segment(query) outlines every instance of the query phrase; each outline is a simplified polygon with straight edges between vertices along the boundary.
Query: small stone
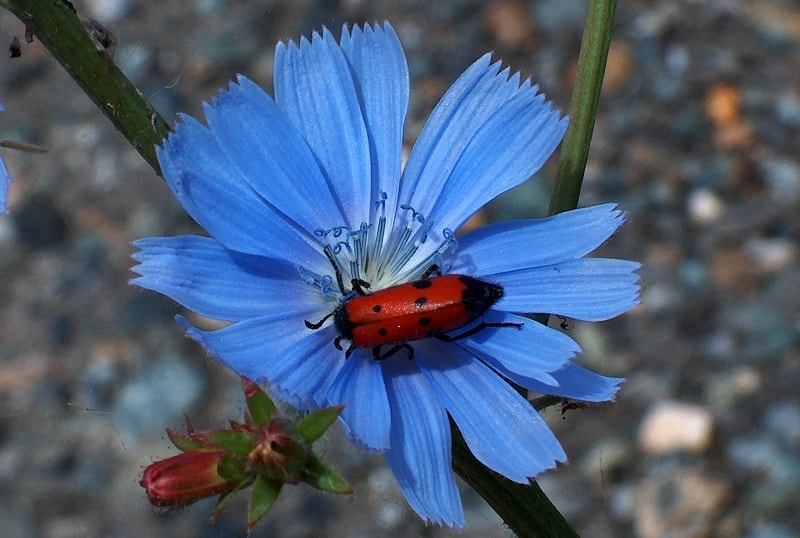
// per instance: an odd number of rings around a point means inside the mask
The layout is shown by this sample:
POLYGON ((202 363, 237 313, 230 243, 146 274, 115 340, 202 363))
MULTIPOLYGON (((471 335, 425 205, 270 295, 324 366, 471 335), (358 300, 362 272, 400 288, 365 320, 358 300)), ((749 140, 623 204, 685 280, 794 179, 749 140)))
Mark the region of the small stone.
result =
POLYGON ((485 27, 494 40, 504 47, 513 50, 524 49, 531 44, 534 39, 534 29, 528 16, 527 4, 515 2, 502 1, 504 2, 495 2, 488 6, 484 15, 485 27))
POLYGON ((23 244, 34 250, 51 248, 61 245, 69 236, 68 226, 61 210, 57 207, 49 195, 42 193, 35 194, 18 209, 14 212, 13 217, 18 237, 23 244))
POLYGON ((92 16, 104 24, 107 24, 122 19, 128 12, 130 8, 130 0, 94 0, 86 5, 92 16))
POLYGON ((796 402, 781 402, 769 408, 765 414, 765 420, 767 428, 775 438, 777 438, 789 446, 800 446, 800 405, 796 402))
POLYGON ((755 237, 747 241, 745 245, 745 251, 751 258, 757 270, 762 273, 772 273, 777 272, 794 263, 797 255, 797 248, 794 242, 781 238, 771 239, 755 237))
POLYGON ((755 286, 754 278, 755 274, 750 260, 739 246, 733 246, 731 247, 714 251, 709 268, 709 274, 714 285, 723 288, 733 288, 743 291, 751 290, 755 286))
POLYGON ((113 412, 114 419, 123 442, 129 446, 137 444, 142 436, 158 434, 167 426, 172 427, 180 423, 183 415, 198 402, 204 389, 203 379, 193 366, 179 357, 164 357, 148 365, 135 377, 120 390, 113 412))
POLYGON ((760 165, 767 183, 770 187, 772 198, 780 204, 788 204, 800 200, 800 167, 792 159, 784 158, 770 158, 764 160, 760 165))
POLYGON ((656 455, 681 450, 697 453, 705 452, 711 444, 713 432, 713 418, 709 411, 702 407, 698 406, 674 402, 662 402, 649 412, 642 422, 639 432, 639 444, 645 452, 656 455))
POLYGON ((709 189, 698 189, 691 192, 687 201, 687 211, 689 216, 692 221, 698 224, 708 224, 718 220, 723 214, 725 207, 719 196, 709 189))
POLYGON ((631 451, 631 444, 619 438, 613 438, 601 441, 598 445, 593 447, 584 457, 581 462, 580 467, 583 474, 590 480, 594 480, 600 483, 606 480, 608 476, 615 474, 617 470, 625 467, 633 458, 631 451))
POLYGON ((602 89, 603 91, 614 92, 623 88, 629 77, 633 63, 633 54, 630 47, 627 43, 620 41, 615 41, 610 44, 602 89))
POLYGON ((727 482, 691 470, 670 468, 661 470, 654 476, 647 477, 638 491, 635 518, 636 535, 645 538, 660 538, 666 536, 714 536, 717 522, 730 496, 731 486, 727 482))
POLYGON ((763 382, 760 372, 755 368, 748 366, 743 366, 730 373, 719 375, 710 380, 706 390, 708 395, 707 399, 711 408, 719 413, 725 413, 744 398, 749 397, 761 389, 763 382))
POLYGON ((710 89, 706 97, 706 114, 714 125, 719 128, 735 124, 740 121, 741 101, 741 93, 738 87, 728 84, 719 84, 710 89))

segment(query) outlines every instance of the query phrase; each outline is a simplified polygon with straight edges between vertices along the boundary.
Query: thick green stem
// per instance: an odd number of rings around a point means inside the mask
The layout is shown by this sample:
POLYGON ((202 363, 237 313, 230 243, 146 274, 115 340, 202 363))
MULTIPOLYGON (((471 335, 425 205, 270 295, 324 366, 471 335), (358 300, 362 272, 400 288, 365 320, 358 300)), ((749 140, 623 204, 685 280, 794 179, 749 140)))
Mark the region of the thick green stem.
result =
POLYGON ((13 12, 55 57, 93 101, 159 175, 160 169, 154 148, 167 136, 169 127, 163 118, 158 114, 114 63, 102 41, 92 37, 91 30, 80 19, 71 3, 64 0, 0 0, 0 5, 13 12))
POLYGON ((550 215, 573 209, 577 207, 589 150, 603 80, 615 13, 616 0, 590 0, 583 35, 576 78, 570 108, 570 123, 562 143, 555 183, 549 206, 550 215))

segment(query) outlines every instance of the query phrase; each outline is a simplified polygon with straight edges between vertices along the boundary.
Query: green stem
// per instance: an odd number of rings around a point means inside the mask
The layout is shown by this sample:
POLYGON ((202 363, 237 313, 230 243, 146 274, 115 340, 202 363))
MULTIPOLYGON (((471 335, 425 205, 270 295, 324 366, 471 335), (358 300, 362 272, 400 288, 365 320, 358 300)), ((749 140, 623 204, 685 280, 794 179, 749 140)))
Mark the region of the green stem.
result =
POLYGON ((577 73, 570 108, 570 123, 562 143, 555 183, 549 206, 549 215, 573 209, 577 207, 599 100, 611 37, 616 4, 616 0, 590 0, 579 57, 577 73))
POLYGON ((453 424, 453 467, 457 474, 482 496, 498 513, 503 519, 505 524, 520 538, 548 537, 569 538, 579 536, 545 494, 534 480, 529 485, 515 483, 496 473, 485 468, 471 453, 458 429, 453 424))
POLYGON ((154 147, 160 144, 167 135, 169 128, 166 122, 153 108, 114 63, 106 49, 92 37, 89 30, 80 20, 71 3, 63 0, 0 0, 0 5, 13 12, 53 55, 85 92, 158 174, 161 174, 154 147))

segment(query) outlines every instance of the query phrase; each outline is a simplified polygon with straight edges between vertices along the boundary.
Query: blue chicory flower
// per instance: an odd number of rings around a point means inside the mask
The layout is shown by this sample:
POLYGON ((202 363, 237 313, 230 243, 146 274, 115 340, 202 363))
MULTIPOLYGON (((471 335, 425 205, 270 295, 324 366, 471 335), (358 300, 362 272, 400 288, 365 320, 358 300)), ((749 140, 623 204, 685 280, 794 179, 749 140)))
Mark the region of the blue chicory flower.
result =
POLYGON ((583 258, 616 231, 625 219, 612 204, 585 208, 548 218, 498 223, 453 239, 453 232, 488 201, 526 180, 539 169, 560 142, 567 124, 531 83, 484 55, 462 74, 434 109, 403 169, 401 159, 403 128, 410 92, 405 54, 391 25, 344 27, 338 44, 328 30, 297 43, 278 43, 274 67, 274 99, 242 75, 204 109, 208 127, 187 116, 157 151, 165 179, 184 208, 211 235, 138 239, 134 284, 164 294, 200 315, 233 322, 217 331, 199 330, 178 317, 188 334, 238 374, 269 383, 276 395, 306 410, 345 403, 340 422, 347 435, 361 447, 383 452, 412 508, 426 521, 463 527, 464 515, 451 467, 450 414, 476 457, 490 468, 520 484, 567 459, 563 449, 541 417, 504 379, 536 392, 593 402, 612 400, 622 379, 599 376, 571 362, 580 349, 570 337, 519 315, 530 312, 547 312, 589 321, 606 320, 637 304, 637 262, 583 258), (413 341, 414 359, 403 353, 375 361, 370 349, 356 349, 348 359, 334 344, 337 333, 332 319, 314 331, 304 322, 321 320, 355 292, 338 288, 331 259, 338 265, 347 286, 354 277, 369 283, 371 292, 418 279, 434 264, 446 272, 471 276, 503 286, 505 294, 482 318, 488 323, 521 323, 521 330, 494 326, 452 343, 429 338, 413 341))
MULTIPOLYGON (((1 157, 0 160, 0 214, 6 213, 7 194, 11 178, 7 168, 1 157)), ((0 104, 0 112, 5 111, 4 105, 0 104)))

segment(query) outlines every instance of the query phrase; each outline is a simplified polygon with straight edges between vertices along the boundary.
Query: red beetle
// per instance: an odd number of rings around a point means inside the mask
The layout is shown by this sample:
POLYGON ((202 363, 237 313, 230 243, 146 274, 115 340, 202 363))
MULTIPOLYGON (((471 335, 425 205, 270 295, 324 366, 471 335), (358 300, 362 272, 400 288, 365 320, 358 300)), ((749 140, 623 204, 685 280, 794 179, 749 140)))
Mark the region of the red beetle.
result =
MULTIPOLYGON (((374 360, 383 360, 404 348, 409 352, 409 358, 413 358, 413 348, 407 343, 431 336, 449 342, 473 335, 488 327, 514 327, 521 329, 523 324, 511 323, 491 323, 481 322, 459 335, 450 336, 446 333, 465 327, 478 319, 504 295, 502 286, 464 275, 455 274, 430 276, 439 270, 433 265, 420 280, 398 285, 369 294, 364 290, 370 285, 359 279, 353 279, 352 286, 357 295, 344 299, 335 310, 316 323, 305 322, 309 329, 317 329, 332 315, 338 335, 333 344, 341 350, 341 340, 349 340, 351 344, 345 352, 345 358, 349 357, 356 348, 372 348, 374 360), (381 352, 381 346, 391 346, 387 351, 381 352)), ((340 288, 344 288, 341 275, 337 268, 336 275, 340 288)))

